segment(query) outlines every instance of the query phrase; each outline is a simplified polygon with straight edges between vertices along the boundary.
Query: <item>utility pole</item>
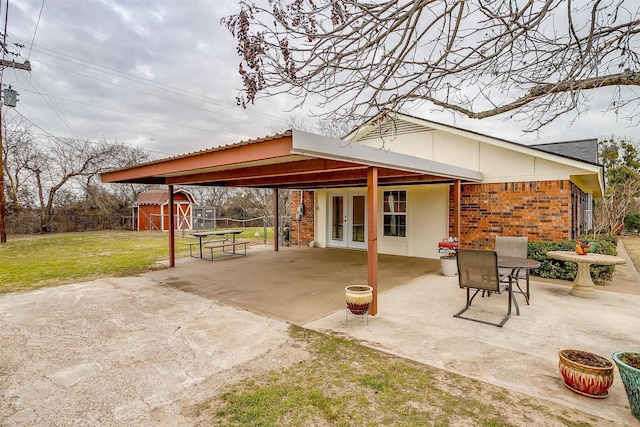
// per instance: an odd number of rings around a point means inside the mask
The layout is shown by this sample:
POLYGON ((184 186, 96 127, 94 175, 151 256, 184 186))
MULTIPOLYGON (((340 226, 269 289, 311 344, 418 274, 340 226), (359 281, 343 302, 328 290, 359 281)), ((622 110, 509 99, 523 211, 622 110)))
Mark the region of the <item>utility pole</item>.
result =
MULTIPOLYGON (((4 157, 2 134, 2 105, 0 105, 0 243, 6 243, 5 210, 5 199, 4 176, 4 157)), ((31 66, 29 61, 27 60, 23 63, 17 63, 13 60, 0 59, 0 70, 2 70, 7 67, 11 67, 28 71, 31 71, 31 66)), ((8 91, 4 91, 4 103, 8 106, 15 107, 17 100, 16 93, 10 87, 8 91), (11 100, 7 99, 9 96, 11 100)), ((2 72, 0 71, 0 89, 2 82, 2 72)))

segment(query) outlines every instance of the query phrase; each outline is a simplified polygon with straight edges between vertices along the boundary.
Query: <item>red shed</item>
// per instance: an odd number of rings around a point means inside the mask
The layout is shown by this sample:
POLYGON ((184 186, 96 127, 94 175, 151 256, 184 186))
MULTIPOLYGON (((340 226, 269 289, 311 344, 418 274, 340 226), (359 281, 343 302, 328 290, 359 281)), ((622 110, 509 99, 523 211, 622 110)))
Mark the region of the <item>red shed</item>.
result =
MULTIPOLYGON (((166 190, 148 190, 139 195, 134 208, 134 218, 137 230, 146 230, 165 231, 169 229, 169 192, 166 190)), ((179 189, 174 191, 175 229, 192 229, 192 209, 195 202, 194 196, 186 190, 179 189)))

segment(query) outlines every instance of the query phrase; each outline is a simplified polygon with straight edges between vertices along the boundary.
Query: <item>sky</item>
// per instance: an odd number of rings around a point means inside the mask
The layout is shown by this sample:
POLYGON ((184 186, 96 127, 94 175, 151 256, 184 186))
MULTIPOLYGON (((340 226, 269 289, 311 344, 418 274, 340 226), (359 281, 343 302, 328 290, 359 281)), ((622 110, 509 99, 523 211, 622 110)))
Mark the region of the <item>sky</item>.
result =
MULTIPOLYGON (((285 95, 261 99, 247 109, 237 106, 235 100, 241 86, 234 38, 220 23, 220 18, 238 12, 238 1, 223 0, 0 0, 3 23, 8 8, 6 24, 7 47, 19 51, 20 57, 5 57, 21 63, 28 58, 32 68, 31 72, 9 68, 4 69, 2 83, 4 88, 10 86, 19 93, 17 107, 5 116, 18 114, 33 125, 36 135, 122 142, 143 149, 156 158, 191 152, 274 134, 291 127, 292 119, 311 128, 316 120, 309 112, 318 110, 314 104, 295 109, 296 101, 285 95)), ((635 128, 626 120, 604 111, 612 93, 605 90, 594 96, 588 112, 575 119, 568 117, 545 127, 538 134, 526 134, 521 131, 527 125, 500 117, 480 121, 468 119, 445 112, 434 112, 424 105, 406 112, 412 115, 524 144, 619 136, 634 136, 635 128)))

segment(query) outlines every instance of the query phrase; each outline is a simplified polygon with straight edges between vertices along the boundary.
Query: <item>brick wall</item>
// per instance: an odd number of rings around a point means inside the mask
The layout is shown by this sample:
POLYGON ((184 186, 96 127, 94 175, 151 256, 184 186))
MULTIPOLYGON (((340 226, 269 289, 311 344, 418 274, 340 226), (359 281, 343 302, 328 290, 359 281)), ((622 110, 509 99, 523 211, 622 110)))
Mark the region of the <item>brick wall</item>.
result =
MULTIPOLYGON (((582 197, 576 197, 582 191, 568 180, 482 184, 463 184, 461 191, 461 232, 460 239, 462 247, 493 249, 495 235, 516 236, 527 236, 530 241, 572 239, 572 231, 582 226, 582 215, 575 214, 583 212, 582 197)), ((300 245, 308 245, 314 238, 314 191, 303 191, 304 214, 299 222, 300 238, 300 245)), ((298 189, 292 191, 290 245, 298 245, 298 222, 295 220, 301 193, 298 189)), ((450 207, 450 231, 453 227, 453 209, 450 207)), ((450 206, 453 206, 453 186, 450 192, 450 206)))
POLYGON ((297 210, 300 203, 301 190, 292 190, 291 213, 291 224, 290 241, 292 246, 298 245, 298 229, 300 233, 300 238, 299 242, 301 246, 307 245, 314 240, 314 191, 302 191, 302 197, 304 208, 304 213, 299 222, 296 219, 297 210))
MULTIPOLYGON (((461 191, 461 233, 460 237, 461 247, 493 249, 495 235, 516 236, 527 236, 530 241, 571 239, 572 225, 572 193, 579 189, 569 181, 552 181, 504 183, 488 184, 463 184, 461 191)), ((452 230, 453 218, 452 210, 450 210, 450 230, 452 230)), ((450 190, 450 206, 453 206, 453 191, 450 190)), ((578 211, 583 207, 577 206, 578 211)))

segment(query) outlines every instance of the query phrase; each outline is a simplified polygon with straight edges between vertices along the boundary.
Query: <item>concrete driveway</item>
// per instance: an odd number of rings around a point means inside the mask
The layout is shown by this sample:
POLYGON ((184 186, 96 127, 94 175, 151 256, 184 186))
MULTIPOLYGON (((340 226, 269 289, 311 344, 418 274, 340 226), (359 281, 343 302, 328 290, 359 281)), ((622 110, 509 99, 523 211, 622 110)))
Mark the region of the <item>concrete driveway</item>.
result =
POLYGON ((189 424, 183 417, 183 409, 212 395, 226 385, 273 367, 284 366, 307 357, 304 349, 292 346, 288 334, 288 324, 187 293, 142 276, 99 280, 0 296, 0 426, 172 426, 189 424))
MULTIPOLYGON (((366 282, 366 253, 351 251, 337 251, 312 248, 288 248, 276 254, 251 247, 248 257, 231 257, 214 262, 192 259, 180 260, 176 268, 150 272, 138 277, 107 279, 0 296, 0 424, 12 426, 37 425, 179 425, 187 423, 182 410, 236 381, 268 369, 295 363, 307 357, 306 350, 291 342, 286 331, 290 323, 355 339, 376 348, 596 415, 620 425, 637 426, 639 422, 631 415, 618 372, 608 398, 597 400, 578 395, 564 388, 557 366, 557 351, 576 347, 609 357, 616 350, 640 349, 639 319, 640 285, 635 272, 623 269, 611 285, 597 291, 598 299, 588 300, 570 296, 567 283, 533 281, 531 306, 521 303, 521 316, 512 316, 503 329, 451 317, 464 305, 464 291, 459 289, 455 278, 441 276, 432 261, 381 256, 379 312, 367 322, 353 315, 346 324, 344 308, 344 285, 366 282)), ((505 308, 502 294, 479 300, 477 309, 486 313, 501 313, 505 308)))

